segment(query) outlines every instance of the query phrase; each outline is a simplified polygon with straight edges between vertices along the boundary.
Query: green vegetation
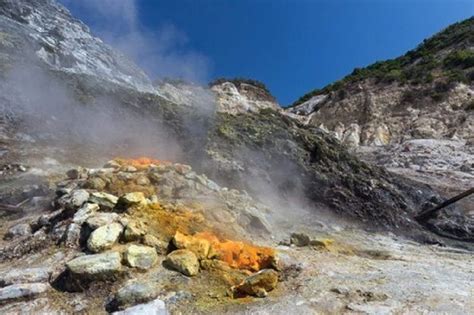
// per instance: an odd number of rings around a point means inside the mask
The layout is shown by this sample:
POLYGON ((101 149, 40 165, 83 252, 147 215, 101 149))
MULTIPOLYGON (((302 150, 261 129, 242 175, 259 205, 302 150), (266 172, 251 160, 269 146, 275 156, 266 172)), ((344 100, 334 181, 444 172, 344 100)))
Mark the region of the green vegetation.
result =
MULTIPOLYGON (((379 61, 365 68, 357 68, 349 75, 340 80, 321 89, 316 89, 303 96, 290 106, 295 106, 304 102, 316 95, 323 94, 338 90, 343 86, 350 83, 368 80, 372 80, 376 83, 389 83, 396 82, 400 84, 410 84, 415 85, 431 83, 436 80, 446 81, 447 83, 460 82, 470 82, 474 80, 474 71, 470 71, 474 66, 474 51, 467 49, 474 46, 474 17, 454 24, 432 37, 423 41, 423 43, 415 49, 398 58, 384 61, 379 61), (439 53, 447 49, 453 50, 443 59, 439 53)), ((441 92, 437 91, 433 94, 435 99, 439 99, 441 92)))
POLYGON ((210 87, 221 84, 226 82, 230 82, 234 84, 239 89, 241 84, 247 84, 252 85, 259 88, 263 90, 269 94, 271 94, 269 90, 266 86, 265 84, 260 81, 246 78, 242 78, 239 77, 235 78, 218 78, 209 83, 209 87, 210 87))

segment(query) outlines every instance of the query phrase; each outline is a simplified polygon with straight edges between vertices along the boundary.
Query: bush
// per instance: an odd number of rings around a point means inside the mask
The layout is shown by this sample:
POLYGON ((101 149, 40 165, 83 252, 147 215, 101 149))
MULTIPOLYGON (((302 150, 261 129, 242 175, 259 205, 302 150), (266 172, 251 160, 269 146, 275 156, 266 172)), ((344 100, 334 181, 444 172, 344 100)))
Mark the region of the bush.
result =
POLYGON ((448 55, 444 60, 443 62, 446 68, 447 67, 458 67, 463 69, 467 68, 474 67, 474 52, 470 50, 456 50, 448 55))

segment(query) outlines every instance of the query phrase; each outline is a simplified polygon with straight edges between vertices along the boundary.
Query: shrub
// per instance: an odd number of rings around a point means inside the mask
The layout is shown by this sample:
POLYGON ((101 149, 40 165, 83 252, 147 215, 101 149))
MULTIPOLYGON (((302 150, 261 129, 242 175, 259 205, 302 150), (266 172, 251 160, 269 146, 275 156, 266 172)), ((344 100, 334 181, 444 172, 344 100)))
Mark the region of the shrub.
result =
POLYGON ((446 68, 447 67, 459 67, 463 69, 467 68, 474 67, 474 52, 470 50, 457 50, 453 52, 452 52, 445 58, 443 62, 446 68))

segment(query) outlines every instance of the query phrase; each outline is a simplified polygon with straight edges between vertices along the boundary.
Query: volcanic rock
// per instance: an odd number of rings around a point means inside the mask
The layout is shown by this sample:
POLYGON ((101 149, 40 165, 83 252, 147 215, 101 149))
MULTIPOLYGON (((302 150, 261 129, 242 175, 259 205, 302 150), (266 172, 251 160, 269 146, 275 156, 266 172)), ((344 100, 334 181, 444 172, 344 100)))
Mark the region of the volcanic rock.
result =
POLYGON ((74 169, 72 169, 66 172, 66 174, 68 177, 68 178, 73 180, 78 179, 82 179, 87 178, 88 172, 88 170, 84 168, 80 167, 74 169))
POLYGON ((200 259, 206 259, 209 253, 211 245, 208 239, 200 238, 196 238, 191 236, 187 236, 177 231, 173 238, 173 244, 179 249, 186 249, 192 252, 200 259))
POLYGON ((106 186, 107 185, 105 181, 99 177, 92 177, 85 182, 84 187, 89 189, 98 190, 103 190, 106 186))
POLYGON ((24 283, 22 284, 14 284, 6 287, 0 288, 0 303, 2 302, 23 299, 30 299, 35 297, 46 292, 51 289, 50 285, 47 283, 24 283))
POLYGON ((271 269, 264 269, 253 275, 247 278, 240 284, 236 286, 232 287, 232 292, 234 293, 234 297, 249 295, 259 297, 266 297, 268 293, 273 290, 276 286, 278 282, 278 274, 275 270, 271 269))
MULTIPOLYGON (((81 234, 81 225, 74 223, 70 223, 66 228, 63 235, 62 240, 62 241, 66 247, 70 247, 74 248, 80 246, 81 234)), ((59 228, 62 230, 61 227, 65 225, 57 224, 54 229, 59 228)))
POLYGON ((115 302, 119 308, 136 305, 136 304, 148 302, 156 298, 159 292, 157 285, 149 282, 134 282, 126 285, 117 291, 115 295, 115 302))
POLYGON ((20 223, 22 224, 13 225, 15 226, 11 227, 5 235, 4 239, 9 239, 31 235, 32 231, 31 225, 27 223, 20 223))
POLYGON ((121 258, 120 254, 117 252, 108 252, 100 254, 86 255, 80 256, 70 261, 66 265, 66 267, 73 279, 82 280, 80 279, 91 280, 103 280, 114 279, 122 271, 121 258))
POLYGON ((145 205, 146 203, 146 199, 143 193, 144 192, 132 192, 124 195, 119 198, 118 203, 119 205, 130 206, 141 205, 145 205))
POLYGON ((111 212, 99 212, 89 217, 86 221, 86 225, 92 230, 94 230, 102 226, 111 224, 115 222, 118 222, 120 217, 117 213, 111 212))
POLYGON ((89 198, 89 202, 98 204, 101 208, 110 209, 114 208, 117 203, 118 199, 118 197, 114 196, 114 195, 103 192, 95 192, 91 194, 89 198))
POLYGON ((39 267, 37 268, 13 269, 7 271, 0 274, 0 287, 6 286, 14 284, 29 283, 37 283, 48 282, 50 274, 50 269, 43 267, 39 267))
POLYGON ((81 224, 85 222, 88 218, 94 214, 99 210, 99 206, 97 204, 91 203, 86 203, 75 213, 73 218, 73 222, 80 225, 81 224))
POLYGON ((153 301, 145 304, 143 304, 137 305, 126 309, 122 311, 115 312, 112 314, 117 315, 167 315, 169 314, 166 308, 165 303, 161 300, 157 299, 153 301))
POLYGON ((143 238, 143 244, 147 246, 150 246, 154 248, 158 254, 165 254, 167 250, 169 244, 165 242, 150 234, 146 234, 143 238))
POLYGON ((112 223, 98 228, 91 233, 87 242, 87 247, 90 251, 95 252, 99 252, 111 248, 118 240, 121 235, 123 230, 123 226, 119 223, 112 223))
POLYGON ((155 248, 147 246, 135 245, 129 245, 124 254, 124 258, 128 265, 131 267, 142 269, 148 269, 152 267, 156 262, 158 258, 157 252, 156 252, 155 248))
POLYGON ((130 220, 126 226, 125 228, 123 237, 125 241, 130 242, 136 241, 140 241, 145 234, 146 233, 144 224, 139 221, 134 220, 130 220))
POLYGON ((290 237, 290 243, 298 247, 302 247, 307 246, 310 244, 310 237, 307 235, 303 233, 292 233, 290 237))
POLYGON ((196 276, 199 272, 199 262, 197 257, 192 251, 183 249, 178 249, 169 254, 164 262, 164 265, 169 268, 176 270, 187 276, 196 276))

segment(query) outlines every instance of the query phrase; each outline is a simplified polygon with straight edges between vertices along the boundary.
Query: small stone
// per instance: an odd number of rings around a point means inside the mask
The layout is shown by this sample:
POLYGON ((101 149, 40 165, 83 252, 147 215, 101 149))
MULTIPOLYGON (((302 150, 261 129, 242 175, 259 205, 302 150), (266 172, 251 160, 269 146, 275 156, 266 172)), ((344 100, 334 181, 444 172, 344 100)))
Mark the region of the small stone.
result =
POLYGON ((179 249, 174 251, 168 255, 165 261, 165 266, 175 270, 187 276, 194 276, 198 274, 199 270, 199 262, 197 256, 190 250, 179 249))
POLYGON ((334 242, 334 240, 330 239, 316 239, 310 241, 310 245, 313 246, 323 248, 327 250, 329 250, 331 246, 334 242))
POLYGON ((61 197, 62 201, 58 199, 58 201, 60 205, 64 205, 65 208, 70 209, 76 209, 82 207, 84 203, 86 203, 89 198, 89 194, 86 190, 82 189, 77 189, 79 190, 73 190, 71 194, 69 195, 65 195, 61 197))
POLYGON ((48 282, 50 274, 49 268, 26 268, 24 269, 12 269, 0 274, 0 286, 2 287, 14 284, 29 283, 48 282))
POLYGON ((161 240, 154 236, 150 234, 146 234, 143 238, 143 244, 147 246, 150 246, 154 248, 158 254, 165 254, 167 251, 168 247, 168 243, 161 240))
POLYGON ((104 166, 104 168, 109 168, 118 169, 122 166, 119 163, 114 160, 111 160, 107 162, 104 166))
POLYGON ((104 190, 106 186, 106 182, 102 179, 99 177, 94 177, 87 180, 84 185, 85 188, 97 190, 104 190))
POLYGON ((144 225, 140 222, 135 220, 130 220, 126 226, 124 233, 124 240, 127 242, 140 241, 143 237, 145 234, 145 229, 144 225))
POLYGON ((126 309, 122 311, 112 313, 115 315, 169 315, 164 302, 161 300, 157 299, 153 301, 145 304, 140 304, 126 309))
POLYGON ((147 202, 143 192, 133 192, 125 194, 119 198, 118 202, 119 206, 124 206, 122 207, 127 208, 131 206, 142 205, 146 205, 147 202))
POLYGON ((114 208, 117 203, 118 199, 119 198, 115 196, 104 192, 95 192, 91 194, 89 198, 89 202, 98 204, 101 208, 111 209, 114 208))
POLYGON ((156 284, 148 283, 141 283, 135 282, 125 286, 118 290, 115 296, 115 301, 118 307, 131 306, 141 303, 145 303, 150 301, 156 298, 159 292, 156 284))
POLYGON ((26 172, 27 170, 27 168, 23 165, 19 165, 18 168, 19 171, 22 172, 26 172))
POLYGON ((128 165, 121 167, 120 171, 132 173, 137 172, 137 168, 133 166, 129 165, 128 165))
POLYGON ((123 230, 123 226, 119 223, 112 223, 98 228, 92 232, 87 242, 87 247, 90 251, 95 252, 100 252, 111 248, 118 240, 123 230))
POLYGON ((12 238, 27 236, 32 234, 32 229, 30 225, 31 224, 24 223, 15 225, 9 229, 5 236, 5 239, 14 239, 12 238))
POLYGON ((292 233, 290 237, 290 243, 298 247, 302 247, 307 246, 310 244, 310 240, 309 236, 303 233, 292 233))
POLYGON ((71 223, 66 229, 64 233, 62 241, 66 247, 75 248, 80 246, 81 232, 81 225, 75 223, 71 223))
POLYGON ((37 296, 48 291, 51 288, 49 284, 45 283, 31 283, 27 284, 14 284, 0 289, 0 303, 3 302, 21 299, 29 299, 37 296))
POLYGON ((99 210, 99 206, 96 204, 90 203, 86 203, 74 214, 73 221, 73 222, 77 224, 81 224, 85 222, 90 216, 94 214, 99 210))
POLYGON ((68 178, 73 180, 78 179, 82 179, 87 178, 87 173, 88 173, 87 169, 81 167, 77 167, 79 168, 72 169, 66 172, 66 174, 68 177, 68 178))
POLYGON ((76 258, 70 261, 66 264, 66 267, 73 279, 82 280, 101 280, 114 279, 122 271, 121 258, 120 254, 117 252, 108 252, 104 253, 91 255, 84 255, 76 258))
POLYGON ((139 185, 146 186, 150 185, 151 182, 150 181, 148 178, 149 177, 143 176, 139 176, 138 178, 137 176, 136 183, 139 185))
POLYGON ((92 230, 95 230, 100 227, 106 225, 119 221, 120 217, 117 213, 111 212, 99 212, 91 216, 85 221, 87 226, 92 230))
POLYGON ((152 267, 156 262, 158 258, 156 251, 153 247, 137 245, 130 245, 125 252, 124 255, 125 260, 129 266, 141 269, 148 269, 152 267))
POLYGON ((268 293, 273 290, 276 286, 278 282, 278 274, 275 270, 271 269, 264 269, 253 275, 248 277, 240 284, 231 288, 232 292, 234 293, 234 297, 240 297, 249 295, 259 297, 266 297, 268 293))

